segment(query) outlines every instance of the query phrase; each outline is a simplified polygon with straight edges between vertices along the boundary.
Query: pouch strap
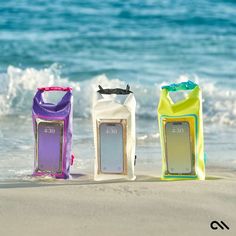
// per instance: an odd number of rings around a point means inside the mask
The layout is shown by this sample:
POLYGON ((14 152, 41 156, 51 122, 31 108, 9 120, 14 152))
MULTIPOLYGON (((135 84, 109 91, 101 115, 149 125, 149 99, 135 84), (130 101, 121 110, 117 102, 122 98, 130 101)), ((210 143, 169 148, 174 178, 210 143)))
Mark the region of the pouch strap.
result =
POLYGON ((132 93, 132 91, 130 91, 130 87, 127 83, 126 89, 117 88, 113 89, 105 89, 101 87, 103 86, 99 85, 98 84, 99 90, 97 92, 101 94, 111 94, 124 95, 132 93))
POLYGON ((204 153, 204 162, 205 166, 207 162, 207 155, 205 151, 204 153))
POLYGON ((184 90, 192 90, 199 85, 197 85, 197 84, 189 80, 190 81, 178 83, 176 84, 174 83, 169 85, 163 86, 160 88, 165 89, 170 92, 170 91, 172 92, 184 90))
POLYGON ((71 167, 74 163, 74 158, 75 160, 74 154, 71 154, 71 158, 70 163, 71 167))
POLYGON ((37 89, 40 91, 44 91, 42 92, 47 91, 65 91, 63 92, 68 91, 72 91, 72 88, 70 87, 62 87, 56 86, 52 86, 50 87, 42 87, 37 89))

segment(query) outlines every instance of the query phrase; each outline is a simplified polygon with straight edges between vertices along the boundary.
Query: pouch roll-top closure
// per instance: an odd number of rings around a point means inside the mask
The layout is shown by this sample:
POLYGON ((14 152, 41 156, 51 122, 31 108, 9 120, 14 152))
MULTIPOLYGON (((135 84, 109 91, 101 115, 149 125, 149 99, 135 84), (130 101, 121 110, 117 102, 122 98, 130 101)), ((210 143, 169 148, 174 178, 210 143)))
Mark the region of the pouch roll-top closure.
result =
POLYGON ((97 92, 97 100, 104 99, 104 101, 108 101, 108 100, 123 104, 126 104, 129 100, 130 95, 134 93, 130 90, 130 86, 128 85, 127 84, 126 89, 119 88, 109 89, 104 89, 100 84, 99 86, 98 85, 99 89, 97 92))
POLYGON ((98 88, 99 86, 99 90, 97 92, 101 94, 105 94, 109 95, 113 94, 118 95, 127 95, 134 92, 130 91, 130 87, 127 83, 126 89, 117 88, 113 89, 105 89, 101 87, 103 86, 99 85, 98 88))
POLYGON ((68 87, 41 87, 43 88, 38 88, 38 90, 34 98, 34 106, 37 106, 39 110, 40 109, 44 110, 44 112, 62 112, 67 109, 70 104, 72 97, 72 88, 68 87), (59 100, 59 102, 55 104, 51 103, 47 103, 43 100, 43 96, 42 95, 45 91, 48 92, 57 91, 66 92, 63 97, 59 100))
POLYGON ((191 81, 186 81, 188 82, 184 82, 177 84, 173 84, 165 86, 162 86, 162 90, 161 91, 162 95, 161 97, 163 102, 169 107, 173 109, 173 110, 178 109, 182 106, 184 107, 187 103, 192 104, 192 101, 196 101, 197 100, 191 98, 195 98, 199 97, 200 90, 198 85, 191 81), (180 91, 190 91, 187 95, 187 97, 176 102, 174 102, 170 96, 169 92, 177 92, 180 91))
POLYGON ((72 91, 72 88, 70 87, 65 87, 53 86, 51 87, 42 87, 38 88, 38 90, 43 91, 72 91))

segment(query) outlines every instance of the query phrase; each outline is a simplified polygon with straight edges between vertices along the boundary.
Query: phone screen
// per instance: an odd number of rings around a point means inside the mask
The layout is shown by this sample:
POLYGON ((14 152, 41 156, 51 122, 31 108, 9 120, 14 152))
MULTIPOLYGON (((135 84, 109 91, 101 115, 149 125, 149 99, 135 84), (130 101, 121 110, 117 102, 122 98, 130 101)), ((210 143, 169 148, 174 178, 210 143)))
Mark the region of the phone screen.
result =
POLYGON ((44 171, 59 172, 61 169, 62 152, 63 124, 46 122, 40 122, 38 125, 38 169, 44 171))
POLYGON ((190 131, 189 123, 187 122, 167 122, 165 128, 165 139, 166 151, 167 169, 169 173, 174 174, 188 174, 192 172, 192 160, 191 156, 192 156, 191 148, 190 131))
POLYGON ((106 173, 123 173, 124 169, 124 161, 123 140, 123 128, 122 124, 116 123, 103 123, 99 125, 100 137, 100 168, 101 172, 106 173))

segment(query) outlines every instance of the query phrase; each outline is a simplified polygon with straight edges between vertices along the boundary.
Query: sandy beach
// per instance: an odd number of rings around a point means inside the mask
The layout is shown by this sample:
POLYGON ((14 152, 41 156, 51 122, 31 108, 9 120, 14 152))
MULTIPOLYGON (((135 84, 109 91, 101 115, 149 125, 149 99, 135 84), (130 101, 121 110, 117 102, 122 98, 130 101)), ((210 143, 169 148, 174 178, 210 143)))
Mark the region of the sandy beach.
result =
MULTIPOLYGON (((0 16, 0 159, 0 236, 157 236, 167 235, 175 236, 236 235, 236 62, 236 1, 217 0, 177 1, 118 1, 76 0, 38 1, 26 0, 22 1, 8 0, 1 1, 0 16), (196 130, 186 124, 186 130, 200 138, 198 125, 203 119, 204 127, 204 153, 206 153, 206 181, 185 180, 168 182, 160 180, 163 148, 159 142, 163 133, 158 126, 157 108, 162 96, 162 86, 190 81, 199 85, 202 92, 202 107, 203 113, 196 122, 196 130), (136 149, 134 153, 137 157, 135 172, 137 179, 133 182, 124 181, 94 182, 93 177, 95 153, 93 126, 94 103, 99 84, 104 89, 127 88, 127 83, 135 98, 136 137, 129 138, 129 128, 135 126, 127 124, 116 137, 122 137, 123 141, 136 141, 136 149), (72 152, 75 157, 74 163, 71 167, 72 178, 68 180, 35 179, 30 176, 39 164, 37 156, 40 150, 58 153, 59 141, 55 147, 35 133, 32 111, 33 98, 40 87, 64 87, 63 91, 46 91, 40 103, 39 113, 47 120, 64 119, 66 103, 61 100, 64 92, 73 89, 73 104, 68 111, 73 112, 73 138, 72 152), (210 226, 212 221, 223 222, 230 228, 212 230, 210 226), (41 114, 49 110, 49 116, 41 114), (43 139, 42 150, 39 144, 43 139), (34 140, 38 140, 37 147, 34 140)), ((190 102, 180 102, 193 86, 170 86, 171 95, 183 91, 181 96, 170 95, 171 99, 180 105, 169 107, 164 103, 163 115, 167 115, 172 109, 174 114, 168 114, 174 117, 182 115, 183 123, 187 115, 195 116, 195 106, 189 111, 190 102)), ((125 159, 130 158, 128 154, 129 148, 124 142, 112 145, 108 138, 106 142, 99 140, 99 149, 103 150, 103 142, 110 149, 126 151, 125 159)), ((105 119, 97 115, 98 120, 114 119, 116 113, 113 107, 105 107, 100 110, 106 113, 105 119)), ((202 142, 195 143, 185 135, 189 148, 195 148, 197 156, 201 155, 195 147, 202 146, 202 142)), ((71 133, 63 136, 60 127, 60 144, 70 142, 71 133)), ((178 139, 171 148, 174 152, 181 147, 178 139)), ((43 133, 54 134, 58 127, 51 129, 45 128, 43 133)), ((70 159, 69 150, 62 149, 60 145, 60 152, 67 153, 70 159)), ((128 114, 115 119, 129 119, 128 114)), ((64 122, 64 133, 68 130, 65 126, 71 122, 64 122)), ((178 129, 178 133, 182 133, 185 129, 178 129)))
POLYGON ((138 175, 136 182, 93 182, 90 176, 74 176, 73 180, 61 181, 47 180, 43 181, 29 180, 0 182, 0 235, 99 235, 220 235, 236 235, 236 187, 236 172, 228 169, 209 169, 206 181, 183 181, 163 182, 157 177, 150 175, 138 175), (229 226, 230 230, 211 230, 210 225, 212 220, 223 221, 229 226))

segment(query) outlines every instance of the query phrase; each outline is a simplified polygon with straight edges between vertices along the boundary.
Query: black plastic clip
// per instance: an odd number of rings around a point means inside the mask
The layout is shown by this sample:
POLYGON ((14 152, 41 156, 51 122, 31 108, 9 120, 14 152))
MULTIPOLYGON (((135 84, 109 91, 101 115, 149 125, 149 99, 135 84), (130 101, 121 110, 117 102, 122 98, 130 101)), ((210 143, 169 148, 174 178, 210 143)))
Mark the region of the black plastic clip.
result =
POLYGON ((134 167, 136 165, 137 155, 135 155, 134 163, 134 167))

